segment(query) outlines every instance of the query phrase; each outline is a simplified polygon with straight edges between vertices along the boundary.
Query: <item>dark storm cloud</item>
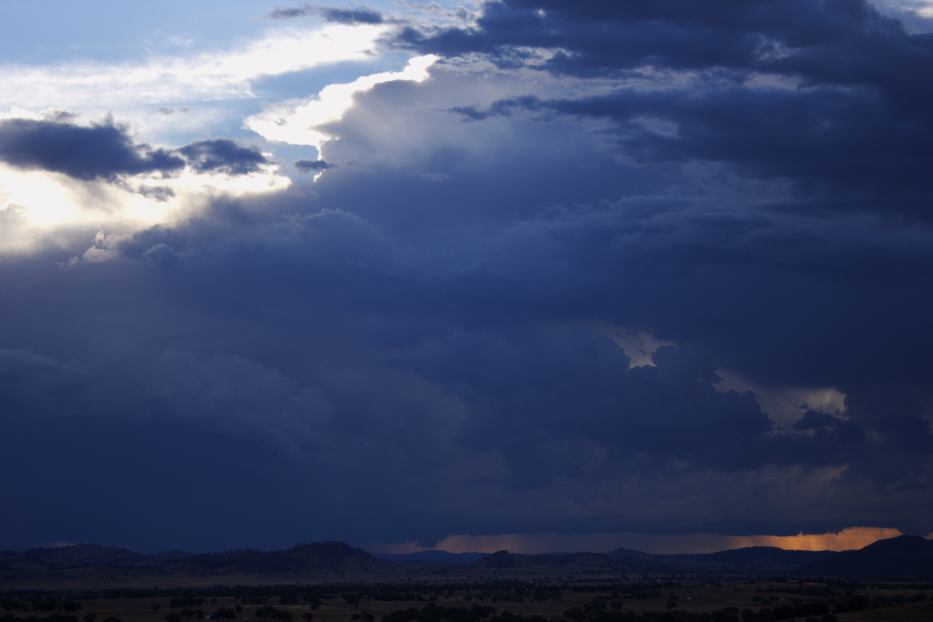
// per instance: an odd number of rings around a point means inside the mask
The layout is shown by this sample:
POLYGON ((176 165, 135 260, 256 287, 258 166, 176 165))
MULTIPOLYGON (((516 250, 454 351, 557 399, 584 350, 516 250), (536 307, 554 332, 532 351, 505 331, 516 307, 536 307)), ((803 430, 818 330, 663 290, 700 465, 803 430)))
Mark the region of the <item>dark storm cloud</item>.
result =
POLYGON ((543 101, 530 97, 500 101, 485 109, 467 106, 454 109, 472 121, 525 110, 576 115, 615 121, 620 152, 645 162, 715 161, 729 164, 745 175, 791 180, 806 195, 822 191, 822 200, 847 208, 929 217, 932 159, 927 138, 933 131, 933 83, 923 77, 933 73, 933 52, 927 35, 912 35, 862 0, 718 3, 701 5, 677 1, 617 3, 556 3, 511 0, 487 3, 475 29, 449 29, 428 34, 409 31, 402 37, 419 48, 448 54, 481 53, 496 59, 534 65, 557 73, 591 77, 651 75, 644 71, 688 71, 692 77, 679 89, 674 82, 661 89, 627 88, 596 97, 543 101), (518 59, 527 45, 555 51, 550 60, 518 59), (764 75, 779 76, 770 84, 755 82, 764 75))
MULTIPOLYGON (((51 303, 70 299, 69 289, 104 281, 122 292, 82 302, 71 313, 72 350, 89 362, 65 364, 20 351, 8 352, 2 388, 4 438, 49 451, 41 468, 50 491, 77 485, 87 502, 73 505, 71 527, 87 538, 139 537, 79 508, 98 508, 120 498, 120 517, 146 529, 155 547, 167 541, 192 546, 230 546, 253 530, 255 518, 234 512, 221 533, 194 531, 164 517, 172 508, 226 508, 244 500, 275 507, 298 490, 314 491, 294 498, 295 520, 272 521, 288 528, 262 544, 283 544, 308 532, 333 534, 335 516, 342 537, 403 537, 405 528, 425 536, 437 520, 460 527, 524 528, 528 525, 601 529, 613 517, 539 516, 494 516, 478 500, 490 486, 504 495, 541 494, 553 505, 567 493, 558 482, 569 480, 590 487, 636 469, 664 469, 673 460, 688 460, 694 472, 710 468, 732 471, 788 462, 792 455, 767 437, 771 426, 749 396, 714 392, 710 364, 674 349, 658 357, 658 367, 628 371, 626 356, 605 337, 553 324, 486 330, 459 328, 456 318, 433 317, 434 327, 424 327, 423 304, 393 303, 393 299, 425 296, 418 285, 396 275, 399 260, 376 251, 364 224, 334 213, 278 233, 265 229, 257 237, 224 224, 216 230, 152 231, 133 240, 132 263, 91 266, 79 277, 43 270, 36 286, 57 285, 51 303), (345 249, 345 261, 330 251, 302 250, 296 240, 328 241, 345 249), (351 521, 367 508, 378 508, 385 521, 362 529, 351 521), (174 248, 180 259, 169 267, 149 261, 152 250, 174 248), (215 473, 236 462, 236 493, 215 473), (106 335, 93 327, 101 323, 114 327, 126 317, 132 305, 132 323, 106 335), (48 428, 68 431, 69 443, 42 441, 48 428), (188 300, 189 309, 164 305, 165 297, 188 300), (199 339, 178 341, 178 330, 197 332, 199 339), (382 310, 377 319, 362 310, 375 304, 382 310), (123 448, 145 444, 142 456, 123 448), (199 488, 203 497, 192 505, 190 494, 199 488), (351 290, 370 290, 359 301, 351 290), (640 467, 627 463, 640 455, 640 467)), ((794 441, 804 455, 797 463, 813 465, 848 457, 832 449, 836 440, 794 441)), ((21 339, 35 342, 48 318, 20 318, 21 339)), ((17 527, 9 516, 7 533, 40 534, 44 519, 17 527)), ((4 494, 17 494, 21 480, 6 480, 4 494)), ((17 460, 22 450, 4 452, 4 460, 17 460)))
POLYGON ((40 169, 64 174, 82 180, 113 179, 119 176, 146 173, 173 173, 183 168, 185 163, 179 156, 163 149, 150 149, 144 145, 135 145, 123 128, 110 124, 102 124, 86 127, 63 122, 13 119, 0 122, 0 160, 21 168, 40 169))
POLYGON ((521 48, 544 48, 556 54, 539 66, 558 72, 588 76, 613 74, 647 65, 663 68, 699 70, 714 67, 731 69, 793 72, 816 78, 842 82, 881 80, 907 82, 929 91, 922 78, 905 71, 890 72, 890 60, 912 56, 916 62, 929 63, 925 36, 909 36, 898 21, 882 16, 865 0, 794 0, 778 3, 756 0, 741 2, 728 0, 700 5, 686 0, 638 1, 619 3, 567 3, 556 0, 507 0, 486 2, 475 27, 442 29, 425 32, 409 29, 400 34, 400 42, 447 56, 475 52, 510 61, 522 57, 521 48))
POLYGON ((171 188, 162 186, 143 186, 138 189, 138 193, 148 198, 150 198, 163 202, 174 198, 175 193, 171 188))
MULTIPOLYGON (((842 388, 883 384, 878 359, 907 368, 898 329, 933 311, 925 287, 931 257, 928 237, 858 245, 875 227, 831 222, 806 227, 768 215, 710 214, 709 206, 648 200, 511 217, 510 224, 473 222, 474 236, 463 236, 456 222, 432 221, 428 234, 392 222, 429 190, 455 210, 450 189, 387 169, 362 177, 339 166, 320 185, 319 205, 343 204, 347 210, 317 210, 284 198, 259 205, 218 204, 196 222, 146 230, 116 244, 119 260, 63 271, 47 261, 5 265, 2 279, 12 287, 0 305, 0 334, 8 349, 3 369, 4 438, 40 445, 44 429, 69 430, 71 444, 57 443, 38 476, 66 496, 77 485, 89 503, 74 505, 72 525, 85 540, 134 535, 80 509, 106 506, 119 495, 121 520, 148 527, 153 546, 223 547, 245 541, 272 546, 315 536, 384 540, 441 535, 434 530, 471 531, 674 529, 770 531, 788 528, 770 516, 778 500, 767 496, 775 469, 800 470, 801 483, 825 468, 848 464, 848 476, 832 484, 833 495, 857 494, 859 517, 924 528, 918 509, 930 509, 924 475, 933 463, 922 442, 905 448, 912 427, 862 415, 844 423, 779 432, 749 394, 718 392, 715 369, 723 363, 754 371, 740 359, 753 355, 759 377, 838 383, 842 388), (593 319, 647 326, 687 343, 655 353, 656 367, 630 368, 628 358, 593 319), (231 508, 244 499, 278 508, 288 497, 290 512, 266 519, 233 513, 219 532, 198 531, 176 517, 166 521, 167 508, 231 508), (917 273, 893 288, 869 268, 880 261, 917 273), (215 474, 227 464, 236 465, 236 491, 215 474), (144 440, 147 453, 134 457, 120 447, 144 440), (905 510, 889 515, 878 508, 895 501, 905 510), (358 518, 374 511, 384 518, 376 525, 358 518), (117 463, 126 474, 97 478, 117 463), (672 490, 670 504, 657 500, 657 489, 672 490), (255 524, 274 534, 257 542, 255 524), (910 299, 912 319, 899 318, 910 299), (347 185, 367 191, 349 196, 347 185)), ((780 495, 781 514, 792 514, 794 529, 830 529, 852 520, 852 512, 780 495)), ((498 161, 484 176, 489 184, 467 201, 525 202, 528 193, 498 161)), ((11 516, 5 525, 12 538, 37 539, 47 521, 18 524, 11 516)), ((525 153, 529 174, 539 175, 551 165, 532 143, 525 153)), ((4 494, 21 495, 19 482, 9 481, 4 494)), ((902 368, 885 372, 905 381, 902 368)), ((932 368, 920 362, 915 378, 932 368)), ((562 154, 564 166, 579 154, 562 154)))
POLYGON ((276 19, 289 19, 303 17, 316 13, 316 10, 311 7, 299 7, 297 8, 294 7, 290 8, 277 8, 270 12, 269 17, 276 19))
POLYGON ((321 171, 326 170, 332 167, 333 165, 323 160, 297 160, 294 164, 296 168, 305 173, 321 171))
POLYGON ((927 173, 933 166, 927 138, 933 131, 933 115, 928 110, 903 111, 871 92, 845 93, 832 88, 797 91, 779 88, 725 88, 645 92, 626 89, 612 94, 583 99, 542 101, 531 97, 500 101, 483 110, 467 107, 454 110, 472 121, 524 111, 555 113, 610 120, 617 124, 616 135, 620 151, 643 162, 671 162, 708 161, 726 163, 747 176, 791 180, 809 198, 820 192, 827 203, 835 203, 845 209, 876 209, 891 213, 910 212, 930 218, 928 198, 933 190, 933 180, 927 173))
MULTIPOLYGON (((44 170, 63 174, 85 181, 98 180, 113 181, 122 176, 157 173, 165 175, 177 174, 187 165, 198 172, 219 172, 231 175, 242 175, 257 171, 268 160, 256 148, 241 146, 228 139, 205 140, 193 143, 177 150, 153 149, 143 144, 136 144, 123 127, 109 123, 85 126, 58 120, 42 120, 12 119, 0 122, 0 160, 19 168, 44 170)), ((144 188, 141 193, 161 199, 170 196, 161 188, 144 188)))
POLYGON ((258 149, 241 146, 229 139, 215 139, 195 142, 178 150, 180 154, 186 158, 188 165, 198 172, 220 172, 230 175, 242 175, 258 171, 262 165, 268 163, 267 159, 258 149))
MULTIPOLYGON (((931 433, 933 358, 933 232, 924 218, 930 197, 928 88, 918 74, 931 47, 857 1, 492 3, 475 30, 405 35, 428 51, 485 53, 503 63, 542 63, 522 46, 562 50, 544 66, 556 75, 617 77, 651 62, 657 72, 689 70, 684 87, 661 80, 650 90, 622 82, 576 98, 516 93, 479 106, 462 94, 502 88, 482 72, 434 70, 423 84, 384 84, 358 96, 326 147, 331 170, 308 192, 215 202, 189 221, 0 262, 0 465, 21 477, 0 479, 0 497, 20 500, 21 514, 0 516, 0 531, 10 546, 59 539, 139 542, 144 531, 154 547, 269 546, 322 537, 386 541, 480 532, 696 531, 726 533, 822 531, 869 523, 925 533, 933 529, 933 437, 931 433), (769 391, 834 388, 846 396, 839 412, 799 403, 797 420, 782 421, 751 393, 725 390, 719 370, 728 370, 769 391), (672 342, 653 353, 654 366, 637 367, 612 336, 624 327, 672 342), (92 243, 112 261, 63 264, 92 243), (186 515, 222 511, 221 526, 192 524, 186 515), (68 508, 70 533, 54 533, 62 507, 68 508), (782 76, 761 86, 761 68, 782 76), (30 501, 38 481, 47 495, 30 501)), ((258 151, 210 140, 178 151, 192 167, 247 172, 264 161, 258 151)))
POLYGON ((355 9, 322 8, 321 12, 325 19, 332 22, 346 24, 382 24, 385 18, 379 13, 365 8, 355 9))
POLYGON ((382 14, 366 8, 346 9, 306 5, 302 7, 284 8, 277 8, 269 14, 274 19, 290 19, 309 16, 322 16, 326 21, 344 24, 382 24, 385 20, 382 14))

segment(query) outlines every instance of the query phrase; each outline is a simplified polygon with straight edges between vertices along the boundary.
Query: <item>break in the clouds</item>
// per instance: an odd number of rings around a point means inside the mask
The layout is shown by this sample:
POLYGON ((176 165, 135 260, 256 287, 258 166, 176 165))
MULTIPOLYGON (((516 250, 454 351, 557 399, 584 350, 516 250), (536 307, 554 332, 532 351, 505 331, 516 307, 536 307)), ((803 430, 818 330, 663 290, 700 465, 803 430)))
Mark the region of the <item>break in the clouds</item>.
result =
POLYGON ((115 124, 112 118, 84 125, 65 114, 46 118, 11 118, 0 121, 0 201, 7 235, 0 244, 0 254, 31 252, 62 237, 81 236, 80 230, 96 230, 100 236, 117 235, 128 234, 142 226, 172 221, 187 212, 189 216, 220 192, 225 196, 239 196, 253 192, 269 192, 283 189, 291 183, 268 157, 256 148, 227 139, 205 139, 177 148, 153 147, 134 138, 126 126, 115 124))
POLYGON ((139 127, 155 134, 201 133, 244 113, 244 103, 260 96, 263 85, 284 77, 343 64, 365 64, 373 59, 379 40, 388 30, 384 24, 321 23, 269 28, 221 47, 202 45, 186 54, 173 49, 146 54, 115 61, 78 57, 36 64, 11 63, 0 65, 0 80, 4 85, 0 98, 0 113, 11 108, 42 114, 51 111, 62 111, 98 116, 111 112, 123 119, 131 118, 139 127), (169 117, 155 113, 165 110, 183 113, 169 117))
POLYGON ((28 90, 3 89, 0 128, 0 224, 6 232, 0 268, 0 465, 0 494, 21 509, 0 518, 5 547, 60 540, 203 549, 330 538, 413 547, 476 542, 612 542, 675 542, 779 543, 797 534, 929 533, 933 527, 933 330, 930 152, 933 50, 930 37, 900 10, 859 0, 574 3, 503 0, 463 9, 443 6, 394 14, 390 6, 257 6, 256 22, 273 29, 225 49, 92 66, 80 60, 3 67, 0 82, 28 90), (87 85, 120 83, 107 119, 108 97, 85 109, 87 85), (302 50, 270 65, 257 50, 302 50), (286 8, 303 19, 268 19, 286 8), (156 63, 161 73, 133 82, 156 63), (221 516, 209 526, 191 516, 221 516), (326 37, 335 49, 313 52, 326 37))

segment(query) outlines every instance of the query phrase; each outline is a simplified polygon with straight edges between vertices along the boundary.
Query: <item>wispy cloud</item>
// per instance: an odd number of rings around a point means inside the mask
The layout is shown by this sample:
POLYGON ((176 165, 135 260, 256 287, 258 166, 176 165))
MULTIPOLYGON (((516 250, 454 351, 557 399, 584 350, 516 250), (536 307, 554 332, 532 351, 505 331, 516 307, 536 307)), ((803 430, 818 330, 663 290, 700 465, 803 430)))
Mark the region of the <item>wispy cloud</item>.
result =
POLYGON ((0 98, 0 112, 15 107, 37 109, 98 110, 104 93, 106 109, 134 103, 149 105, 197 100, 201 102, 252 95, 252 83, 261 78, 286 74, 338 62, 368 60, 374 52, 379 38, 388 28, 380 24, 330 24, 316 29, 277 29, 236 49, 189 56, 169 56, 112 64, 76 61, 52 65, 8 65, 0 67, 0 80, 4 85, 0 98))

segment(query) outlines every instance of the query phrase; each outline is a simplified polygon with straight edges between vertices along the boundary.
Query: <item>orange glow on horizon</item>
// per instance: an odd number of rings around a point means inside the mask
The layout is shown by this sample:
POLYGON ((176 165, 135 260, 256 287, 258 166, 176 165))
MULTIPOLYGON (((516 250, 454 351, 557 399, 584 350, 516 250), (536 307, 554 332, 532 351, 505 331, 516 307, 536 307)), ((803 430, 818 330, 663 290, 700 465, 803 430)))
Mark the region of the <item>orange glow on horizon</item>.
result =
POLYGON ((491 553, 500 550, 529 554, 551 552, 609 551, 619 548, 628 548, 653 553, 671 554, 680 553, 707 553, 744 547, 765 546, 793 550, 831 550, 836 551, 862 548, 876 541, 903 535, 898 529, 874 527, 851 527, 839 531, 817 534, 736 536, 715 534, 637 534, 629 533, 568 535, 548 533, 526 534, 492 534, 488 535, 454 534, 441 539, 433 546, 423 546, 415 542, 400 543, 374 547, 383 552, 405 554, 434 549, 455 553, 491 553))
POLYGON ((812 551, 829 550, 838 551, 862 548, 879 540, 891 538, 903 535, 898 529, 888 528, 852 527, 841 531, 819 534, 800 534, 789 536, 770 536, 766 535, 733 537, 733 545, 728 548, 739 548, 753 546, 767 546, 791 550, 801 550, 812 551))

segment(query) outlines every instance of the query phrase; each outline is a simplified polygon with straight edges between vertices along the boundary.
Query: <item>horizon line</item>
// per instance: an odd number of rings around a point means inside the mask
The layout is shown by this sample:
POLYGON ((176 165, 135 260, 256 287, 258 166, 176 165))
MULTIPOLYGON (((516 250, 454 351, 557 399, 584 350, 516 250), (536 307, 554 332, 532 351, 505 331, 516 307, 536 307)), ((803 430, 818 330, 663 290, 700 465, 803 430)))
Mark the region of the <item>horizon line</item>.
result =
POLYGON ((490 555, 502 551, 519 555, 592 553, 604 554, 623 549, 655 555, 674 555, 707 554, 747 548, 762 547, 793 551, 827 551, 836 552, 861 549, 878 541, 912 535, 933 541, 933 532, 922 534, 908 534, 893 528, 851 527, 839 531, 817 534, 799 533, 795 535, 732 535, 701 533, 679 534, 642 534, 625 532, 612 534, 565 534, 547 533, 482 535, 470 534, 458 534, 445 537, 432 546, 423 546, 415 542, 396 544, 355 544, 344 540, 328 538, 295 542, 291 545, 266 547, 244 546, 193 552, 176 547, 161 548, 157 550, 142 550, 127 545, 59 540, 20 549, 5 549, 14 552, 23 552, 39 549, 58 549, 79 546, 95 546, 124 549, 131 552, 146 555, 175 552, 191 555, 215 554, 237 550, 280 551, 306 544, 340 543, 376 556, 384 555, 403 556, 431 552, 438 552, 453 555, 490 555), (600 546, 586 546, 587 539, 592 543, 603 542, 600 546), (569 548, 571 542, 578 542, 580 546, 569 548), (642 542, 630 542, 635 538, 642 542))

